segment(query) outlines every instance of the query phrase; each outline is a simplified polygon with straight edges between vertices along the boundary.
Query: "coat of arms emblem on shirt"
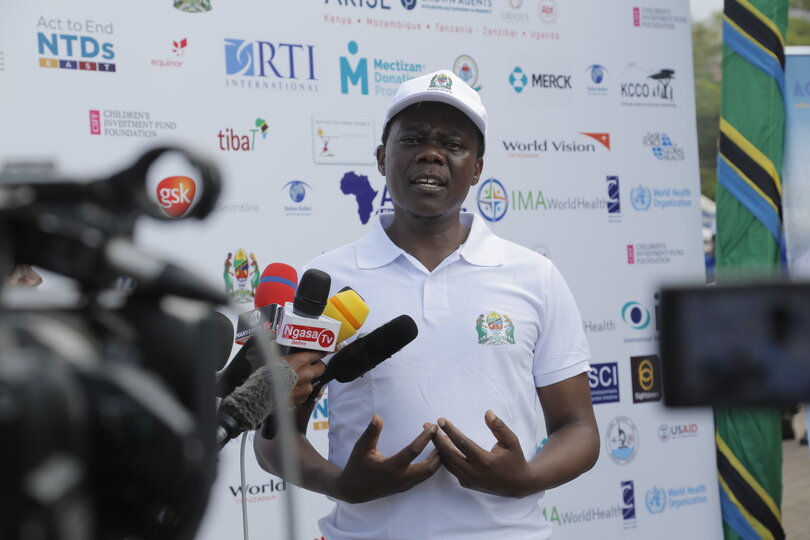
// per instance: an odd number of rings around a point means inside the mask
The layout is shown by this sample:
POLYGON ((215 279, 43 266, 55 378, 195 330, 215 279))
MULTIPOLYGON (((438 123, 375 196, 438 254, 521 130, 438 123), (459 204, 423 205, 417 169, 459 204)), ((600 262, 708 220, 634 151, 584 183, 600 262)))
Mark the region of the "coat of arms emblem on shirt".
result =
POLYGON ((478 343, 484 345, 500 345, 515 344, 515 328, 513 322, 507 314, 500 314, 497 312, 493 311, 488 314, 481 313, 476 320, 476 329, 478 337, 478 343))

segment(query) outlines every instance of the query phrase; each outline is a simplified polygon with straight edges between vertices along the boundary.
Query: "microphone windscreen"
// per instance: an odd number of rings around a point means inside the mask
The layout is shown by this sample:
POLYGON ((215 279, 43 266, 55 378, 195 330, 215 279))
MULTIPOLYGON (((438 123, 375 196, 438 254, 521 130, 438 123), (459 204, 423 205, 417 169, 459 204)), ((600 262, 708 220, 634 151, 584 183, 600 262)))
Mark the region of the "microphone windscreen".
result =
POLYGON ((230 318, 219 312, 213 312, 212 321, 212 339, 210 339, 212 350, 212 357, 216 359, 215 370, 218 371, 222 369, 227 362, 233 346, 234 334, 234 326, 230 318))
POLYGON ((338 344, 355 334, 364 323, 369 313, 369 307, 360 296, 357 292, 350 288, 346 288, 328 299, 327 305, 322 315, 324 315, 340 321, 341 325, 337 340, 338 344))
POLYGON ((270 363, 260 368, 248 377, 244 384, 235 389, 232 393, 224 398, 220 406, 220 411, 229 414, 237 423, 241 431, 255 429, 260 426, 265 417, 272 413, 274 409, 273 398, 273 379, 279 382, 284 391, 284 398, 296 386, 297 376, 294 369, 285 361, 279 361, 270 363))
POLYGON ((316 318, 321 316, 326 306, 331 285, 331 278, 327 272, 312 268, 305 271, 301 278, 299 285, 294 297, 293 306, 295 313, 307 317, 316 318))
POLYGON ((343 383, 353 381, 396 353, 417 337, 419 328, 411 317, 403 314, 397 317, 366 335, 359 338, 339 351, 331 360, 323 377, 332 378, 343 383))
POLYGON ((266 267, 260 277, 256 290, 254 298, 254 308, 260 308, 272 304, 283 305, 294 300, 298 283, 297 271, 289 265, 282 263, 272 263, 266 267))
POLYGON ((280 346, 276 343, 272 333, 262 332, 251 337, 237 353, 226 367, 217 377, 217 396, 223 398, 228 395, 245 382, 252 373, 269 363, 276 362, 282 357, 284 352, 280 346))

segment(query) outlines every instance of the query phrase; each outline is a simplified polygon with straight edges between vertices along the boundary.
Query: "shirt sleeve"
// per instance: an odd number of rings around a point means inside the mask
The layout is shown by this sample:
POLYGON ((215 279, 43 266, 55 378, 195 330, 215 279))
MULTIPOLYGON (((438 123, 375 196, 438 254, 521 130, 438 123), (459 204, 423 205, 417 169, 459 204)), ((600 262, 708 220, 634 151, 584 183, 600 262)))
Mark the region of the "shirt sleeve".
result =
POLYGON ((580 314, 570 289, 555 265, 549 264, 548 275, 543 284, 541 312, 541 326, 540 335, 535 345, 533 364, 533 374, 536 387, 551 385, 589 370, 590 349, 584 333, 580 314))

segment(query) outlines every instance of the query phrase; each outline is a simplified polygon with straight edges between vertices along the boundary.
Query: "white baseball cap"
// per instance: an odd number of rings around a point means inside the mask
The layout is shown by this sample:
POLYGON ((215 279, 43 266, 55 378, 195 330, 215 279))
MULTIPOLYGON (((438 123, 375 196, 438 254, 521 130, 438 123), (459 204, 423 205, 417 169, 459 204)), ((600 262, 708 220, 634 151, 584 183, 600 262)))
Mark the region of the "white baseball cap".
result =
POLYGON ((409 106, 418 102, 431 101, 445 103, 458 109, 470 118, 486 139, 487 114, 478 92, 449 70, 441 70, 412 79, 402 83, 387 110, 383 126, 383 132, 390 121, 395 115, 409 106))

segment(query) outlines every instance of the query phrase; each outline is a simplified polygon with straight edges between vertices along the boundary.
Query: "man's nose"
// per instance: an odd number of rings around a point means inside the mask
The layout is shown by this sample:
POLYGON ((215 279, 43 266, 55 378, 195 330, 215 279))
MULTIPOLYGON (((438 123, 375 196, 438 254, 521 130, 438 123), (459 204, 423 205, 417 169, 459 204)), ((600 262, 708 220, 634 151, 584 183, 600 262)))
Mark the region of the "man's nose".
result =
POLYGON ((417 162, 434 163, 443 165, 446 162, 441 144, 437 141, 427 140, 423 144, 419 151, 415 157, 417 162))

